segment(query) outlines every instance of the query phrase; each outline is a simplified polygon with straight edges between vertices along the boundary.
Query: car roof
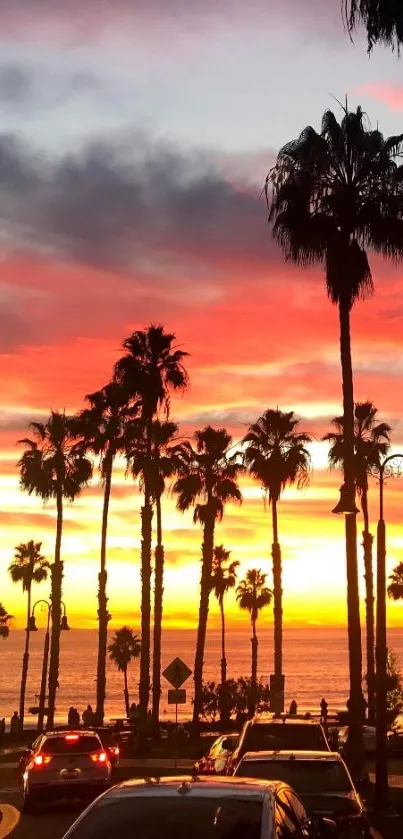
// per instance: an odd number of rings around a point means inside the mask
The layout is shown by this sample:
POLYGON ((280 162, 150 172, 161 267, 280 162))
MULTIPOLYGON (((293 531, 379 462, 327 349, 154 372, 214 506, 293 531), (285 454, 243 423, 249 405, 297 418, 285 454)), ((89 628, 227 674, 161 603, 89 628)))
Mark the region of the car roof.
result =
POLYGON ((43 736, 47 738, 60 738, 69 735, 81 737, 84 736, 91 736, 93 737, 97 735, 97 732, 93 729, 78 729, 78 730, 66 728, 67 729, 55 730, 47 732, 43 732, 43 736))
POLYGON ((292 761, 307 761, 332 762, 336 761, 343 764, 343 760, 338 752, 302 751, 282 750, 268 751, 246 752, 242 759, 242 762, 247 762, 262 761, 266 760, 271 761, 279 760, 279 761, 288 759, 292 761))
POLYGON ((287 717, 289 716, 279 717, 270 715, 266 716, 257 716, 248 722, 253 725, 258 724, 272 724, 280 726, 285 725, 305 725, 317 726, 321 725, 319 721, 311 718, 297 717, 287 717))
POLYGON ((230 776, 216 776, 212 778, 204 777, 175 776, 170 777, 139 779, 129 779, 113 787, 104 794, 103 799, 115 798, 140 795, 174 796, 175 794, 192 795, 196 797, 207 797, 213 793, 220 797, 230 797, 234 795, 248 798, 252 796, 260 800, 265 797, 272 798, 279 787, 284 787, 284 782, 276 781, 269 781, 258 779, 247 779, 230 776))

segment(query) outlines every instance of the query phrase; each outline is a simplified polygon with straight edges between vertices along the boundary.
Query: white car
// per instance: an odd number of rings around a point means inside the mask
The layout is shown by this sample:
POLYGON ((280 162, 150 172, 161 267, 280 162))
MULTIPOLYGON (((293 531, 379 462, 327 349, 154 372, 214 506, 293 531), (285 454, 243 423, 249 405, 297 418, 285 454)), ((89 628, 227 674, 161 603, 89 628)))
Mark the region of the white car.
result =
POLYGON ((25 767, 22 775, 23 795, 23 807, 25 812, 32 811, 38 803, 66 797, 84 797, 97 795, 109 786, 111 775, 111 763, 98 735, 93 731, 80 730, 76 731, 45 733, 36 740, 32 749, 25 759, 25 767))
POLYGON ((290 836, 300 839, 314 839, 336 829, 334 822, 323 820, 323 834, 308 818, 305 808, 297 794, 287 784, 229 777, 199 778, 181 777, 141 780, 133 779, 117 785, 101 796, 82 814, 65 835, 64 839, 109 839, 114 836, 124 839, 136 837, 143 839, 241 839, 283 839, 290 836))

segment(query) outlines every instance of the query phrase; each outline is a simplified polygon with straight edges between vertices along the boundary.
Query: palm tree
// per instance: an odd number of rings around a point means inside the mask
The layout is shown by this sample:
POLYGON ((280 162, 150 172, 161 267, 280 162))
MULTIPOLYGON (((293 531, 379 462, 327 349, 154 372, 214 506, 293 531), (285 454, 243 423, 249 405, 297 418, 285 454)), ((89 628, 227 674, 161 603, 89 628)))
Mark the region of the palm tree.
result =
POLYGON ((395 601, 403 599, 403 562, 400 562, 393 570, 393 571, 389 578, 391 582, 388 587, 388 596, 395 601))
MULTIPOLYGON (((339 309, 345 451, 343 459, 344 480, 343 506, 352 512, 355 508, 354 451, 354 402, 350 331, 350 313, 355 301, 371 293, 373 287, 372 276, 367 254, 368 248, 392 259, 400 259, 403 253, 402 191, 402 168, 397 164, 403 148, 403 135, 385 139, 378 130, 371 130, 360 107, 354 112, 349 112, 346 104, 340 124, 330 110, 324 113, 320 134, 308 125, 298 138, 280 149, 276 163, 266 179, 266 195, 269 206, 269 218, 274 221, 273 235, 282 248, 286 259, 300 265, 324 265, 327 291, 331 300, 339 309)), ((356 515, 345 516, 346 536, 347 583, 351 721, 362 721, 364 714, 364 704, 362 692, 362 662, 357 553, 356 515)))
POLYGON ((364 24, 367 30, 368 49, 369 53, 376 43, 383 43, 399 51, 403 41, 403 9, 401 1, 387 2, 383 0, 343 0, 343 13, 350 36, 354 33, 358 24, 364 24))
POLYGON ((10 630, 10 624, 13 619, 13 615, 9 614, 3 604, 0 601, 0 638, 4 640, 4 639, 8 638, 10 630))
POLYGON ((151 325, 145 330, 137 331, 123 341, 123 348, 126 352, 115 365, 115 379, 126 389, 133 399, 141 398, 141 417, 144 431, 147 462, 151 466, 144 471, 144 501, 141 511, 141 646, 140 669, 139 742, 144 742, 147 723, 147 714, 150 686, 150 641, 151 619, 151 572, 152 526, 152 424, 159 408, 163 408, 168 419, 171 391, 183 391, 187 388, 188 377, 182 362, 188 353, 174 347, 175 334, 165 332, 162 325, 151 325))
POLYGON ((47 579, 48 575, 49 563, 41 553, 41 549, 42 543, 31 540, 27 543, 22 543, 15 547, 14 559, 8 568, 11 578, 14 583, 22 583, 23 592, 27 592, 27 618, 25 647, 23 658, 20 692, 19 715, 20 728, 23 732, 24 721, 25 697, 29 658, 30 627, 31 605, 31 591, 33 583, 38 584, 47 579))
POLYGON ((132 659, 136 659, 140 656, 141 642, 139 638, 131 627, 125 625, 116 631, 113 637, 112 643, 108 645, 109 658, 113 661, 120 672, 123 672, 124 680, 124 693, 126 716, 130 717, 130 706, 127 675, 127 669, 132 659))
POLYGON ((203 528, 202 562, 198 627, 194 671, 194 682, 195 688, 193 714, 193 729, 198 732, 199 719, 202 708, 203 665, 213 564, 215 524, 222 519, 226 501, 242 502, 242 495, 236 481, 242 469, 237 454, 229 455, 232 439, 225 429, 215 429, 208 426, 194 433, 195 449, 188 441, 177 447, 177 454, 179 459, 178 476, 173 486, 173 490, 177 495, 177 508, 183 512, 194 506, 194 522, 199 522, 203 528))
POLYGON ((142 421, 136 420, 129 422, 126 428, 126 456, 132 476, 140 479, 140 488, 144 489, 145 475, 148 469, 152 502, 155 506, 156 516, 156 530, 154 592, 153 662, 152 693, 152 716, 154 733, 158 736, 159 728, 159 710, 161 690, 161 643, 163 600, 164 554, 162 527, 162 498, 165 488, 166 479, 174 475, 178 466, 175 443, 179 427, 171 421, 161 421, 157 419, 152 422, 152 460, 150 465, 148 459, 147 446, 142 421))
MULTIPOLYGON (((299 420, 293 412, 284 412, 278 409, 267 409, 249 429, 243 440, 245 447, 244 458, 251 474, 260 484, 269 500, 272 512, 272 548, 274 611, 274 674, 278 684, 282 677, 282 622, 283 618, 282 597, 282 572, 281 551, 278 535, 278 515, 277 506, 283 491, 287 485, 295 485, 299 488, 306 486, 309 478, 310 456, 306 446, 312 440, 308 434, 297 431, 299 420)), ((276 711, 284 711, 283 707, 275 707, 276 711)))
POLYGON ((46 501, 52 498, 56 498, 57 518, 54 562, 51 569, 52 626, 50 648, 48 716, 47 723, 48 730, 54 727, 55 701, 58 682, 63 564, 61 557, 61 545, 63 521, 63 499, 74 500, 91 478, 93 466, 85 456, 82 443, 75 441, 73 419, 64 413, 52 411, 46 423, 31 422, 30 427, 33 431, 34 439, 26 438, 18 441, 27 447, 18 463, 20 470, 20 487, 30 494, 34 493, 46 501))
POLYGON ((252 569, 247 571, 245 579, 241 580, 236 590, 236 598, 239 604, 240 608, 248 611, 250 615, 252 630, 252 640, 251 638, 252 652, 251 689, 249 700, 249 716, 252 717, 255 711, 256 702, 257 686, 258 654, 258 639, 256 629, 256 625, 259 613, 262 609, 270 605, 272 598, 272 592, 265 584, 267 575, 262 573, 260 569, 252 569))
POLYGON ((136 405, 129 408, 127 392, 116 382, 110 382, 100 390, 86 396, 89 406, 78 415, 76 422, 77 433, 83 438, 88 449, 100 456, 100 471, 104 489, 101 537, 100 570, 98 576, 98 640, 96 717, 99 725, 103 725, 106 688, 106 662, 108 622, 111 616, 108 610, 106 556, 108 519, 113 469, 116 455, 123 447, 125 426, 128 420, 137 410, 136 405))
POLYGON ((223 545, 214 547, 212 568, 211 587, 219 604, 221 619, 221 684, 223 688, 227 680, 227 668, 225 638, 225 625, 224 602, 225 595, 229 590, 235 586, 237 575, 237 569, 239 566, 239 561, 229 561, 231 552, 226 550, 223 545))
MULTIPOLYGON (((368 476, 374 469, 378 469, 390 446, 389 435, 391 428, 387 423, 377 423, 377 410, 371 401, 356 403, 354 411, 355 419, 354 427, 355 445, 355 478, 357 490, 361 501, 364 522, 363 541, 366 594, 366 633, 368 708, 369 719, 373 723, 375 716, 375 663, 374 618, 374 588, 372 550, 373 536, 370 532, 369 527, 368 492, 368 476)), ((344 441, 344 426, 343 417, 337 417, 332 420, 337 431, 325 435, 323 439, 331 443, 329 451, 329 462, 331 467, 340 467, 343 463, 344 441)))

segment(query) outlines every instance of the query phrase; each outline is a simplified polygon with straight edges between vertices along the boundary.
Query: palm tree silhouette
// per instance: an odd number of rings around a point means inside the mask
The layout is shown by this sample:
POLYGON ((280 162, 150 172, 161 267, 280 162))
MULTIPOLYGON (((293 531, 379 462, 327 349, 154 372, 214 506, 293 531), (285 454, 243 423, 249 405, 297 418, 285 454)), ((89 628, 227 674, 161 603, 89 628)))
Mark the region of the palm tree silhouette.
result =
MULTIPOLYGON (((309 478, 310 456, 306 446, 312 440, 308 434, 297 431, 299 420, 293 412, 284 412, 278 409, 267 409, 249 429, 243 440, 245 447, 244 458, 251 474, 260 484, 269 500, 272 512, 272 531, 273 537, 272 548, 274 609, 274 673, 277 678, 282 676, 282 622, 283 618, 282 597, 282 570, 281 551, 278 535, 278 519, 277 506, 283 491, 287 485, 306 486, 309 478)), ((281 712, 285 708, 275 708, 281 712)))
POLYGON ((227 680, 227 667, 225 637, 225 625, 224 602, 225 595, 230 589, 235 587, 237 575, 237 569, 239 566, 239 561, 230 561, 230 557, 231 551, 225 550, 224 545, 214 547, 212 570, 211 587, 219 604, 221 619, 221 686, 223 688, 227 680))
POLYGON ((403 42, 403 12, 400 0, 392 3, 381 0, 343 0, 343 10, 344 16, 350 36, 354 34, 358 24, 364 24, 367 30, 368 49, 369 53, 376 43, 382 43, 398 50, 403 42))
POLYGON ((157 419, 152 421, 152 461, 149 465, 147 447, 142 421, 135 420, 127 424, 125 435, 126 441, 125 447, 127 462, 134 478, 140 478, 140 487, 144 489, 145 474, 148 468, 151 498, 156 510, 156 531, 154 589, 153 664, 152 691, 152 717, 154 734, 158 737, 159 729, 159 710, 161 691, 161 643, 163 600, 164 554, 162 524, 162 498, 165 488, 166 480, 174 475, 178 466, 175 443, 179 427, 171 421, 162 421, 157 419))
POLYGON ((23 731, 24 722, 25 700, 26 687, 29 659, 30 628, 31 606, 31 591, 33 583, 40 583, 47 579, 50 564, 41 553, 42 542, 35 542, 31 540, 27 543, 22 543, 16 546, 14 558, 8 569, 13 583, 22 583, 23 592, 27 592, 27 618, 25 647, 23 658, 20 691, 19 714, 20 730, 23 731))
POLYGON ((119 671, 123 673, 124 679, 124 698, 125 702, 126 716, 130 717, 130 706, 127 675, 128 666, 133 659, 139 658, 141 649, 141 641, 132 628, 125 625, 115 632, 112 642, 108 646, 109 657, 115 664, 119 671))
POLYGON ((391 582, 388 587, 388 596, 395 601, 403 599, 403 562, 400 562, 393 570, 389 578, 391 582))
POLYGON ((10 628, 10 624, 13 619, 13 615, 9 614, 3 604, 0 601, 0 639, 7 639, 9 636, 10 628))
POLYGON ((108 623, 111 617, 108 609, 106 555, 108 520, 113 468, 116 456, 123 448, 125 426, 128 420, 137 410, 137 406, 129 407, 127 392, 116 382, 110 382, 100 390, 86 396, 90 407, 82 410, 76 419, 76 430, 83 438, 88 449, 100 456, 100 473, 104 488, 101 536, 100 569, 98 576, 98 637, 96 717, 99 725, 103 725, 106 688, 106 660, 108 623))
POLYGON ((265 585, 266 581, 266 574, 262 573, 260 569, 252 569, 247 571, 246 576, 239 584, 236 590, 236 598, 239 604, 240 608, 248 611, 250 615, 252 630, 251 644, 252 648, 251 687, 249 701, 249 716, 252 717, 255 711, 257 690, 258 650, 258 639, 256 629, 256 625, 260 611, 264 608, 270 605, 272 598, 272 591, 265 585))
POLYGON ((54 562, 51 569, 52 626, 50 648, 48 714, 47 728, 52 729, 54 725, 55 701, 58 682, 63 564, 61 557, 61 545, 63 522, 63 498, 73 501, 90 479, 92 474, 92 465, 85 455, 82 443, 75 440, 73 418, 63 413, 52 411, 46 424, 34 422, 30 423, 30 427, 33 431, 34 439, 24 438, 18 442, 27 447, 18 463, 20 470, 20 487, 30 494, 34 493, 46 501, 52 498, 56 498, 57 518, 54 562))
MULTIPOLYGON (((375 648, 374 633, 374 588, 372 550, 373 536, 369 531, 368 487, 368 476, 374 468, 377 469, 390 448, 389 434, 392 428, 386 423, 377 423, 377 409, 370 400, 362 403, 356 403, 354 411, 355 419, 354 427, 355 443, 355 479, 357 489, 361 502, 364 521, 363 540, 366 593, 366 630, 367 664, 368 710, 369 719, 372 723, 375 718, 375 669, 374 652, 375 648)), ((322 439, 331 443, 329 451, 329 462, 331 467, 340 467, 343 463, 344 441, 344 426, 343 417, 335 417, 332 422, 337 431, 325 435, 322 439)))
MULTIPOLYGON (((354 402, 350 331, 350 312, 356 300, 370 294, 374 288, 366 250, 368 248, 394 260, 403 256, 401 167, 397 165, 403 149, 403 135, 385 139, 381 133, 368 127, 362 109, 350 113, 346 104, 340 124, 330 110, 324 113, 320 135, 310 126, 304 129, 299 138, 285 145, 279 152, 276 164, 266 178, 266 195, 269 207, 269 218, 274 221, 273 235, 282 248, 286 259, 300 265, 324 265, 327 291, 332 303, 337 304, 339 309, 345 449, 343 459, 344 481, 344 500, 350 511, 355 508, 354 453, 354 402)), ((358 578, 356 515, 346 515, 347 601, 348 621, 351 721, 362 721, 364 714, 364 702, 362 692, 362 660, 358 578)), ((354 754, 363 753, 357 747, 354 754)))
POLYGON ((123 348, 126 352, 115 365, 115 379, 126 389, 133 399, 141 398, 141 417, 145 438, 147 466, 144 473, 144 503, 141 510, 141 617, 142 621, 141 636, 139 730, 139 744, 145 742, 150 685, 150 641, 151 619, 151 562, 152 540, 152 424, 159 408, 163 408, 168 419, 171 391, 185 391, 188 379, 183 363, 187 353, 174 347, 175 334, 165 332, 162 325, 151 325, 145 330, 137 331, 123 341, 123 348))
POLYGON ((188 441, 177 447, 177 454, 179 459, 178 476, 173 486, 173 490, 177 495, 177 508, 183 512, 194 506, 194 522, 199 522, 203 529, 202 562, 198 627, 194 671, 194 682, 195 688, 193 714, 193 728, 197 732, 202 705, 203 665, 213 564, 215 524, 223 518, 224 506, 227 501, 242 502, 242 495, 236 481, 241 471, 241 467, 237 454, 229 455, 232 439, 225 429, 213 429, 210 425, 194 433, 195 449, 188 441))

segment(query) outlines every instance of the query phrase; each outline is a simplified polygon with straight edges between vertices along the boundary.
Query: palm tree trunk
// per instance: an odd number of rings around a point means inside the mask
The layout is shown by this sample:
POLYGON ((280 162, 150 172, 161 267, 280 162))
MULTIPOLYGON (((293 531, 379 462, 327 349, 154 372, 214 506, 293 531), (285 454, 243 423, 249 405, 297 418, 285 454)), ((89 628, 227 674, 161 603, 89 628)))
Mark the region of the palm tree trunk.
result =
POLYGON ((110 448, 105 459, 105 481, 103 507, 101 541, 100 572, 98 576, 98 642, 97 675, 96 718, 98 725, 103 725, 106 690, 106 670, 107 636, 108 623, 110 618, 107 606, 108 601, 106 589, 107 585, 106 556, 107 532, 113 463, 113 452, 110 448))
POLYGON ((221 650, 222 654, 221 659, 221 683, 223 687, 227 680, 227 663, 226 659, 225 636, 225 625, 224 604, 224 600, 223 596, 221 596, 219 602, 221 618, 221 650))
POLYGON ((60 634, 63 564, 61 560, 61 544, 63 520, 63 504, 62 485, 59 478, 56 497, 57 509, 57 522, 55 552, 55 560, 51 570, 51 593, 52 615, 52 624, 50 646, 49 681, 48 683, 49 687, 47 729, 51 730, 54 726, 55 704, 59 672, 60 634))
MULTIPOLYGON (((345 519, 345 529, 347 576, 347 601, 350 689, 349 706, 351 723, 350 728, 351 739, 350 760, 350 770, 359 774, 362 768, 364 756, 361 725, 363 721, 365 708, 362 690, 362 655, 357 555, 357 530, 355 514, 346 514, 345 519)), ((355 499, 354 454, 354 404, 350 330, 350 301, 341 298, 339 305, 340 333, 340 346, 342 373, 344 429, 344 479, 346 496, 352 504, 355 499)))
POLYGON ((127 667, 126 667, 123 672, 124 676, 124 695, 126 714, 127 718, 131 717, 130 716, 130 710, 129 693, 128 689, 127 672, 127 667))
POLYGON ((369 530, 368 497, 368 491, 365 487, 362 494, 362 506, 364 522, 363 539, 366 597, 366 638, 367 672, 368 708, 368 718, 371 725, 375 725, 375 659, 374 618, 374 586, 372 553, 373 537, 369 530))
POLYGON ((282 573, 281 550, 278 540, 277 511, 277 503, 274 498, 272 501, 272 520, 273 536, 272 551, 273 573, 274 617, 274 673, 277 678, 282 675, 282 623, 283 619, 282 596, 282 573))
POLYGON ((146 425, 147 443, 147 463, 144 472, 144 504, 141 510, 141 636, 140 670, 138 747, 141 749, 145 747, 147 739, 147 717, 150 688, 150 645, 151 623, 151 564, 152 542, 152 515, 153 515, 149 475, 147 466, 152 460, 152 417, 148 417, 146 425))
POLYGON ((256 632, 256 619, 252 618, 252 639, 251 637, 252 654, 251 686, 249 708, 249 717, 252 718, 255 712, 257 695, 257 679, 258 657, 258 640, 256 632))
POLYGON ((209 512, 207 520, 204 525, 202 551, 202 565, 200 589, 199 615, 194 670, 194 702, 192 723, 195 736, 199 733, 199 719, 202 707, 203 671, 205 646, 211 585, 212 568, 214 545, 214 533, 215 523, 213 514, 209 512))
POLYGON ((20 691, 19 712, 19 721, 20 731, 23 732, 24 724, 25 700, 26 687, 29 659, 30 626, 31 606, 31 585, 29 585, 27 592, 27 620, 26 633, 25 648, 23 656, 20 691))
POLYGON ((154 618, 153 661, 152 694, 152 717, 153 729, 158 737, 159 729, 159 711, 161 691, 161 645, 163 601, 164 549, 162 542, 162 521, 161 498, 159 494, 156 500, 156 519, 157 541, 155 549, 155 576, 154 599, 154 618))

